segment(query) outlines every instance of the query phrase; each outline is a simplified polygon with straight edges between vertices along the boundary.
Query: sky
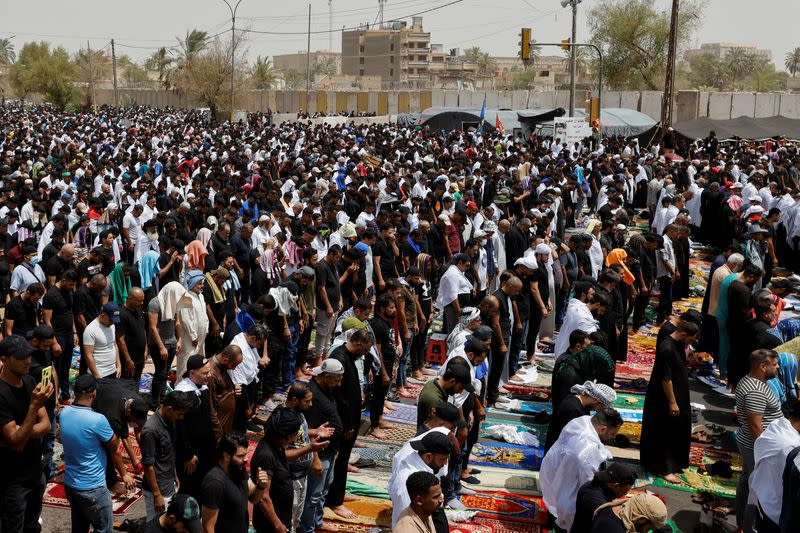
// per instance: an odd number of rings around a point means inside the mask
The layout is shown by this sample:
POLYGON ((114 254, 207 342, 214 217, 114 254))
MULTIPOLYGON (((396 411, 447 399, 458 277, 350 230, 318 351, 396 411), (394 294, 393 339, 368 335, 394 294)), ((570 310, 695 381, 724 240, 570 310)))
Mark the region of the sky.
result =
MULTIPOLYGON (((0 22, 0 38, 12 37, 17 51, 29 40, 47 40, 74 52, 88 44, 94 49, 108 47, 111 38, 115 38, 117 55, 127 54, 135 60, 143 60, 159 46, 175 46, 177 37, 196 27, 212 34, 230 29, 230 13, 223 0, 138 0, 131 2, 88 0, 65 2, 54 0, 4 0, 0 22)), ((431 32, 431 42, 443 44, 445 50, 476 46, 497 56, 517 55, 519 29, 524 26, 533 28, 533 38, 540 42, 557 42, 569 36, 571 24, 570 8, 561 8, 559 0, 463 0, 450 6, 422 14, 424 30, 431 32)), ((782 0, 760 3, 750 0, 707 0, 701 27, 689 45, 697 46, 702 42, 730 41, 752 44, 771 50, 776 67, 782 69, 786 52, 800 45, 796 25, 800 17, 800 1, 782 0), (781 8, 777 14, 767 7, 781 8)), ((289 34, 248 34, 247 55, 251 58, 306 50, 308 1, 242 0, 237 12, 237 28, 266 32, 284 32, 289 34)), ((340 51, 340 29, 376 20, 379 0, 332 0, 334 34, 330 36, 328 0, 312 0, 312 25, 311 50, 328 49, 332 38, 332 50, 340 51)), ((384 19, 405 18, 413 14, 447 4, 454 0, 386 0, 384 19)), ((598 0, 583 0, 579 6, 578 41, 588 38, 583 12, 598 0)), ((542 55, 560 55, 561 49, 545 47, 542 55)), ((654 0, 659 8, 669 10, 670 0, 654 0)), ((230 38, 229 32, 219 38, 230 38)))

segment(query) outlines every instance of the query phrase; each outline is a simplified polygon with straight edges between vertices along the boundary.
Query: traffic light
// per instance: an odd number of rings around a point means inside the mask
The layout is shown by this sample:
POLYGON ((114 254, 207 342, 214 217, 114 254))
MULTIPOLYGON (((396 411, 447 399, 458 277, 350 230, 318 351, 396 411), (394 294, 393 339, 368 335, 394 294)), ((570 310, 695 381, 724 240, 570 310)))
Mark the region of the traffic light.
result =
POLYGON ((520 48, 519 57, 524 61, 530 60, 531 43, 531 39, 532 31, 530 28, 522 28, 520 34, 520 40, 519 44, 520 48))
POLYGON ((590 122, 599 121, 600 115, 600 103, 599 99, 595 97, 591 97, 590 99, 586 100, 586 111, 589 116, 590 122))
POLYGON ((569 51, 571 47, 571 39, 562 39, 561 42, 562 44, 559 46, 564 50, 569 51))

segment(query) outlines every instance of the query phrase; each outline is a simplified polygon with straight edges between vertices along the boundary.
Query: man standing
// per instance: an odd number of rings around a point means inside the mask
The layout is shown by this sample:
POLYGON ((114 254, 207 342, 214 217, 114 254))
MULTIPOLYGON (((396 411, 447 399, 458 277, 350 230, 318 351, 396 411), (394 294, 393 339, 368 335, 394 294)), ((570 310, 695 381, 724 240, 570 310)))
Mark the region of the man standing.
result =
POLYGON ((613 457, 604 444, 614 439, 624 421, 616 410, 608 408, 597 412, 592 416, 584 416, 574 419, 567 424, 560 436, 543 460, 540 472, 543 500, 558 527, 567 531, 571 529, 575 515, 577 494, 580 487, 592 479, 602 463, 609 460, 613 457))
POLYGON ((76 271, 68 270, 60 278, 47 292, 42 301, 42 323, 53 328, 56 340, 60 348, 60 352, 56 354, 55 367, 58 375, 59 395, 59 401, 70 400, 70 392, 69 373, 72 360, 73 349, 78 342, 73 313, 73 295, 78 279, 76 271))
POLYGON ((129 490, 135 488, 135 480, 127 470, 118 451, 119 442, 107 420, 103 415, 92 410, 92 403, 96 396, 97 382, 93 375, 87 374, 77 377, 74 386, 75 399, 72 406, 66 407, 60 412, 61 441, 64 448, 65 475, 64 480, 66 495, 71 507, 72 533, 84 533, 91 527, 96 533, 111 533, 113 529, 111 495, 106 486, 106 471, 108 457, 116 470, 122 476, 125 487, 129 490))
POLYGON ((243 432, 246 428, 251 431, 258 431, 260 428, 248 422, 252 414, 252 410, 258 399, 259 370, 269 365, 269 359, 265 351, 264 345, 267 338, 267 329, 263 324, 254 323, 247 330, 236 335, 230 345, 239 347, 243 355, 242 362, 233 369, 228 371, 234 386, 238 389, 236 405, 236 417, 234 423, 234 429, 243 432))
POLYGON ((334 472, 333 465, 342 435, 342 424, 333 392, 341 386, 344 374, 344 365, 336 359, 327 359, 318 367, 313 370, 314 376, 308 384, 313 396, 312 404, 306 414, 309 428, 313 430, 329 427, 334 431, 328 438, 328 446, 314 453, 307 485, 307 491, 300 529, 304 533, 314 533, 316 527, 324 530, 322 518, 324 505, 334 472))
POLYGON ((489 373, 487 380, 487 404, 491 405, 497 400, 499 393, 499 387, 508 351, 514 319, 513 314, 513 301, 522 289, 522 281, 517 277, 512 275, 501 283, 501 287, 493 295, 499 301, 499 310, 490 325, 495 333, 492 343, 489 373))
POLYGON ((782 418, 781 404, 765 382, 777 376, 779 366, 777 354, 774 350, 759 349, 750 354, 750 372, 740 380, 736 388, 736 411, 739 428, 737 435, 737 445, 742 456, 743 468, 736 491, 736 507, 737 527, 745 528, 745 519, 749 493, 749 478, 754 469, 754 443, 769 426, 772 422, 782 418))
POLYGON ((138 385, 147 355, 147 346, 145 320, 142 308, 145 298, 144 293, 139 287, 133 287, 129 291, 126 301, 120 309, 120 322, 116 330, 117 347, 123 368, 123 375, 134 380, 138 385))
MULTIPOLYGON (((356 516, 344 504, 345 491, 350 454, 356 441, 361 421, 362 392, 359 371, 356 365, 357 360, 368 355, 372 361, 371 349, 373 342, 373 337, 368 328, 364 327, 352 332, 344 344, 336 347, 329 355, 329 359, 338 361, 342 364, 344 371, 340 388, 334 391, 339 414, 342 424, 342 433, 339 445, 339 449, 333 469, 333 482, 329 488, 326 504, 334 513, 345 518, 352 518, 356 516)), ((323 439, 328 437, 320 435, 323 439)))
POLYGON ((115 341, 115 326, 120 325, 120 308, 116 302, 109 302, 102 306, 102 312, 86 328, 83 333, 84 351, 83 355, 89 372, 98 380, 104 378, 115 379, 121 376, 120 356, 115 341))
POLYGON ((316 292, 317 290, 316 305, 317 309, 316 316, 315 360, 311 366, 316 366, 320 360, 327 356, 327 351, 336 322, 336 314, 341 311, 341 298, 340 277, 336 269, 336 264, 341 256, 341 248, 335 244, 329 247, 325 258, 319 261, 315 268, 316 292))
POLYGON ((192 355, 187 361, 187 369, 182 379, 174 390, 193 394, 197 399, 191 409, 176 426, 176 455, 177 473, 180 491, 198 498, 200 497, 199 491, 202 480, 215 462, 216 440, 211 423, 211 411, 209 393, 207 384, 211 370, 212 360, 205 361, 201 355, 192 355))
POLYGON ((227 371, 235 369, 242 362, 243 356, 241 348, 235 345, 229 345, 218 354, 210 359, 210 371, 207 383, 209 391, 209 405, 211 417, 211 426, 214 433, 214 440, 215 444, 219 442, 223 435, 231 431, 233 426, 236 409, 237 396, 241 395, 241 390, 237 391, 227 371))
POLYGON ((435 527, 431 517, 443 504, 442 490, 438 478, 432 473, 420 471, 412 473, 406 480, 406 488, 410 501, 409 506, 401 513, 393 530, 396 533, 434 533, 435 527))
POLYGON ((384 422, 382 417, 385 399, 390 387, 395 361, 397 356, 398 338, 393 323, 396 316, 396 308, 395 299, 388 293, 383 293, 376 300, 374 318, 369 322, 375 337, 375 350, 378 356, 380 367, 378 375, 374 376, 372 387, 372 396, 370 402, 370 415, 371 435, 379 439, 385 439, 388 437, 382 430, 394 428, 391 424, 384 422))
POLYGON ((258 467, 252 470, 256 483, 248 479, 246 469, 248 440, 243 434, 232 432, 223 434, 219 442, 217 463, 204 478, 201 488, 202 500, 202 517, 203 533, 247 533, 249 525, 248 501, 254 504, 259 503, 269 487, 269 478, 265 472, 258 467))
POLYGON ((673 283, 679 279, 680 274, 677 268, 676 260, 674 251, 673 240, 677 238, 678 234, 678 226, 671 224, 666 227, 666 231, 663 237, 663 244, 656 254, 657 262, 657 274, 660 293, 656 318, 656 323, 660 324, 672 315, 672 291, 673 283))
POLYGON ((38 533, 41 529, 39 522, 46 479, 42 470, 43 438, 50 434, 51 424, 44 405, 54 392, 54 385, 49 381, 44 387, 28 374, 32 360, 31 355, 34 350, 21 336, 10 336, 0 341, 0 359, 2 366, 0 373, 0 430, 5 448, 0 455, 0 467, 3 473, 0 483, 0 514, 3 530, 15 533, 38 533))
POLYGON ((144 469, 144 494, 148 521, 156 519, 166 508, 176 491, 176 446, 175 423, 183 419, 197 400, 193 393, 175 391, 167 396, 153 415, 149 417, 142 430, 140 440, 141 444, 142 462, 144 469))

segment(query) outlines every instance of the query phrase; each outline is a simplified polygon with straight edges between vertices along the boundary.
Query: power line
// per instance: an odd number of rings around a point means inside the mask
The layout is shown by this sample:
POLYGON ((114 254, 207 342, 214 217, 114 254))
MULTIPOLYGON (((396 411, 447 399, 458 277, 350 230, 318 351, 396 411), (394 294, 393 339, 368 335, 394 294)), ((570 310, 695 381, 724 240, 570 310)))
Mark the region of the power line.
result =
MULTIPOLYGON (((465 0, 453 0, 445 4, 409 14, 402 17, 398 17, 384 21, 385 23, 398 22, 408 18, 439 10, 462 2, 465 0)), ((310 32, 280 32, 253 30, 241 30, 250 33, 273 35, 292 35, 307 34, 310 32)), ((313 34, 328 34, 333 32, 348 31, 354 31, 362 29, 362 26, 354 26, 356 27, 345 28, 334 30, 316 30, 309 33, 313 34)))
MULTIPOLYGON (((410 7, 417 8, 422 6, 435 4, 437 0, 405 0, 407 1, 395 2, 391 7, 396 9, 399 7, 403 9, 410 7)), ((348 10, 335 10, 335 18, 344 18, 349 15, 373 14, 375 11, 374 7, 357 8, 348 10)), ((281 20, 287 18, 280 16, 243 16, 238 18, 250 20, 281 20)), ((312 20, 317 20, 321 22, 327 21, 327 13, 312 14, 312 20)), ((306 16, 302 16, 300 21, 301 15, 296 14, 289 16, 298 19, 297 24, 307 24, 306 16)), ((304 8, 303 13, 306 13, 304 8)))

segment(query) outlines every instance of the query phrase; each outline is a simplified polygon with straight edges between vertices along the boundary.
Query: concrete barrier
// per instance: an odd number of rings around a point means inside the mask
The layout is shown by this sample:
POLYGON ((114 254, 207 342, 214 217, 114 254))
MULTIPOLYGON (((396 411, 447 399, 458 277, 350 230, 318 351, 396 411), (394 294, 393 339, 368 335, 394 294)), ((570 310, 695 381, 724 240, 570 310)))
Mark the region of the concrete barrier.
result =
POLYGON ((709 93, 708 117, 712 119, 731 119, 732 103, 732 93, 726 92, 722 92, 718 93, 709 93))
POLYGON ((773 93, 755 93, 755 112, 754 116, 757 118, 768 117, 778 115, 780 110, 780 95, 773 93))
POLYGON ((795 119, 800 118, 800 94, 780 94, 780 101, 779 114, 786 117, 795 119))
POLYGON ((730 114, 731 118, 735 118, 744 116, 749 117, 755 116, 756 97, 755 93, 733 93, 731 97, 731 110, 730 114))
POLYGON ((642 91, 639 102, 639 111, 649 116, 657 121, 660 119, 662 108, 663 93, 656 91, 642 91))

